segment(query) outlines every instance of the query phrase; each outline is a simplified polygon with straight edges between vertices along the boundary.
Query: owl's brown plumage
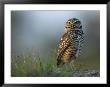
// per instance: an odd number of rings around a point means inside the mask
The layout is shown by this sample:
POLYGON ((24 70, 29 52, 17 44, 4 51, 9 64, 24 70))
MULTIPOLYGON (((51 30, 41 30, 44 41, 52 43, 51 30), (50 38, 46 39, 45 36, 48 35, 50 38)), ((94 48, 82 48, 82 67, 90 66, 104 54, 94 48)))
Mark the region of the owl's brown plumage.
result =
POLYGON ((58 50, 57 63, 58 67, 60 65, 62 65, 71 61, 71 60, 76 58, 76 54, 78 50, 79 46, 79 41, 80 43, 79 38, 81 38, 83 33, 82 28, 81 22, 77 19, 75 18, 71 18, 73 19, 70 19, 66 22, 65 31, 60 41, 58 50))

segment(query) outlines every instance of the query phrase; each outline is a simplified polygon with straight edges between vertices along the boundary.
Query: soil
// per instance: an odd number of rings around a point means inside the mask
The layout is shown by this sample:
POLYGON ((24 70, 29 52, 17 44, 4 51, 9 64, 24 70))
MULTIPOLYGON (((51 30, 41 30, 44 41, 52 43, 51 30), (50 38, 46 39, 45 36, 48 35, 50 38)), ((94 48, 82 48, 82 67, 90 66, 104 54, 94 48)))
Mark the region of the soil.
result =
POLYGON ((85 70, 81 71, 76 71, 73 75, 73 77, 100 77, 100 70, 85 70))

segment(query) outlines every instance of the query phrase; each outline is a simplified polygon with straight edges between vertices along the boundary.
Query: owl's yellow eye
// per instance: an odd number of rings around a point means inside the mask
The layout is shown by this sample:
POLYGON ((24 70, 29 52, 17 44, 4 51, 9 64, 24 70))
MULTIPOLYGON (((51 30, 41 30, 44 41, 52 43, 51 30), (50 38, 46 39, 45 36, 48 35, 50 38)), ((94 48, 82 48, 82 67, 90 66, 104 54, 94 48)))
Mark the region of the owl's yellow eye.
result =
POLYGON ((68 28, 66 25, 65 28, 68 28))
POLYGON ((69 24, 72 24, 70 23, 72 22, 68 21, 69 24))

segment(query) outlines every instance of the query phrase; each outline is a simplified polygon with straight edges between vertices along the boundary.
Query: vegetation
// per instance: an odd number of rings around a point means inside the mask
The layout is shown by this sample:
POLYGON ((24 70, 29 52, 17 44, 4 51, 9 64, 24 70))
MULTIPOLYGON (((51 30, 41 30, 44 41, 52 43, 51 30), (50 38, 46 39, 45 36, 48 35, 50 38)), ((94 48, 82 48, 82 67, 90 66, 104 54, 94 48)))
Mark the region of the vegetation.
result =
POLYGON ((89 70, 92 69, 99 69, 100 65, 99 67, 100 63, 99 65, 99 59, 95 59, 95 62, 93 58, 92 59, 90 58, 80 58, 80 57, 75 60, 74 63, 69 64, 59 68, 56 65, 56 50, 52 51, 52 52, 49 58, 42 58, 38 56, 33 56, 32 54, 28 54, 20 56, 13 56, 11 62, 11 76, 14 77, 62 77, 73 76, 73 74, 77 71, 79 71, 89 69, 89 70))

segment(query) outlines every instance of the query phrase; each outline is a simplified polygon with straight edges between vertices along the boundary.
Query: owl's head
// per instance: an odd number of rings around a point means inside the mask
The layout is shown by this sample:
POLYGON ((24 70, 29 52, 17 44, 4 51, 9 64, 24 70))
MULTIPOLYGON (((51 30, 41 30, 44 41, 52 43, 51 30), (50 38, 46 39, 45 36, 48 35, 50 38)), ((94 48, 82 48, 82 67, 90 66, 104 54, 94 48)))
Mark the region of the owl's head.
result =
POLYGON ((82 29, 82 25, 80 21, 78 21, 80 20, 76 18, 73 18, 69 19, 66 23, 65 29, 66 31, 78 29, 82 29))

